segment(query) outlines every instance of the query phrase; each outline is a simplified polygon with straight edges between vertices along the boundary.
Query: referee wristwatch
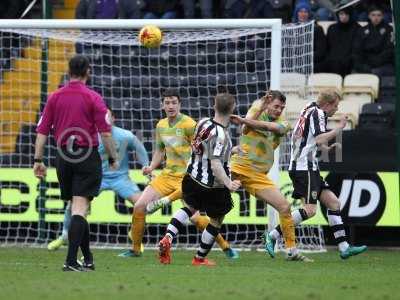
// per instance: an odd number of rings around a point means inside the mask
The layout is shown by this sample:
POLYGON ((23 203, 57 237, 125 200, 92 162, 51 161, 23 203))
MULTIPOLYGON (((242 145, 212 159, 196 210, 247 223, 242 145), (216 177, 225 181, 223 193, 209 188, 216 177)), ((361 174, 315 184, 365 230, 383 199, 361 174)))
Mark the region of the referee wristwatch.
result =
POLYGON ((34 163, 43 163, 43 159, 35 158, 34 159, 34 163))

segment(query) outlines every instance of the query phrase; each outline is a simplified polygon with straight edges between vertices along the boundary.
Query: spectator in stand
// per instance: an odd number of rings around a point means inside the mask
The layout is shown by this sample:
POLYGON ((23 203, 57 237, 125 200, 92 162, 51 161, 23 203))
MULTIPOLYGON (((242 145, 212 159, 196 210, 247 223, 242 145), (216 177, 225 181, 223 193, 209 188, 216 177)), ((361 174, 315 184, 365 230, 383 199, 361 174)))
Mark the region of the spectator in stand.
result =
POLYGON ((352 60, 352 52, 354 48, 353 46, 356 34, 361 27, 354 19, 353 11, 353 7, 350 6, 337 12, 337 16, 338 22, 329 26, 327 34, 327 55, 325 63, 325 70, 323 71, 339 74, 344 77, 346 75, 351 73, 353 65, 352 60))
MULTIPOLYGON (((314 73, 323 72, 324 67, 323 64, 325 59, 327 46, 326 39, 324 32, 322 27, 315 22, 314 31, 314 73)), ((295 8, 294 19, 294 23, 306 23, 311 21, 311 5, 307 1, 303 2, 298 2, 295 8)))
POLYGON ((362 22, 368 22, 369 18, 368 17, 368 12, 370 7, 373 6, 379 6, 383 9, 385 22, 388 23, 392 22, 392 16, 391 5, 390 0, 363 0, 357 7, 358 14, 357 15, 357 21, 362 22))
POLYGON ((144 5, 144 4, 143 0, 118 0, 118 17, 121 19, 142 19, 141 10, 144 5))
POLYGON ((334 7, 331 0, 310 0, 311 10, 313 14, 314 19, 318 21, 331 21, 335 20, 334 9, 334 7))
MULTIPOLYGON (((334 12, 333 14, 334 9, 334 5, 331 0, 297 0, 296 2, 296 6, 301 3, 307 3, 310 7, 310 17, 312 16, 315 20, 320 21, 331 21, 335 19, 334 12)), ((296 16, 294 12, 293 17, 294 20, 296 16)))
POLYGON ((75 15, 75 19, 114 19, 118 18, 118 0, 80 0, 76 8, 75 15))
MULTIPOLYGON (((264 3, 269 3, 271 7, 273 16, 273 18, 281 18, 283 23, 290 23, 292 11, 293 11, 293 1, 291 0, 267 0, 269 1, 264 1, 264 3)), ((256 1, 258 0, 254 0, 252 1, 256 1)), ((261 2, 263 1, 258 1, 261 2)))
POLYGON ((383 76, 390 76, 394 75, 394 56, 393 33, 392 27, 385 22, 383 18, 383 9, 378 6, 370 6, 368 14, 369 20, 367 25, 361 28, 358 32, 356 36, 353 55, 354 59, 354 72, 363 73, 372 73, 380 77, 383 76))
POLYGON ((249 5, 249 10, 245 17, 252 18, 274 18, 273 9, 269 1, 265 0, 265 1, 254 0, 250 0, 249 5))
POLYGON ((183 0, 184 17, 188 19, 192 19, 195 18, 195 10, 196 2, 200 3, 201 14, 201 18, 206 18, 208 19, 213 18, 213 1, 211 0, 183 0))
POLYGON ((283 23, 285 23, 289 21, 292 8, 292 4, 293 0, 229 0, 224 0, 222 9, 223 11, 223 17, 228 18, 280 18, 284 17, 283 23))
POLYGON ((177 17, 177 10, 178 0, 144 0, 144 19, 173 19, 177 17))

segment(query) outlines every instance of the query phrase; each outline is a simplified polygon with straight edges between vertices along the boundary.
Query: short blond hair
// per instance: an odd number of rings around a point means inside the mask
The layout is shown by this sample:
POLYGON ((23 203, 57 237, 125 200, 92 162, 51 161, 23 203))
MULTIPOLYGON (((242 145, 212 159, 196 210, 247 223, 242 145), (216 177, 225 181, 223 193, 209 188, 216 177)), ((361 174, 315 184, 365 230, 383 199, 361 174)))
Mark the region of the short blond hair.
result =
POLYGON ((231 113, 231 111, 235 104, 235 97, 232 95, 228 93, 220 93, 215 96, 215 108, 217 112, 223 115, 226 115, 231 113))
POLYGON ((333 89, 326 89, 328 90, 321 91, 318 96, 317 100, 317 104, 319 105, 323 105, 327 103, 330 104, 334 103, 336 101, 341 99, 339 92, 333 89))

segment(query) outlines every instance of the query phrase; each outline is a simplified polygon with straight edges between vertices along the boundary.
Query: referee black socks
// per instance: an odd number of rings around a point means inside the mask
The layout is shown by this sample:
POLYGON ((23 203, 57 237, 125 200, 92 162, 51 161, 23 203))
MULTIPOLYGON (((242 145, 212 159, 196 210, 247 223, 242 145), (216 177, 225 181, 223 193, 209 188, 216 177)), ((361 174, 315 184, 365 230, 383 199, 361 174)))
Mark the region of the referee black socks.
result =
MULTIPOLYGON (((88 224, 85 218, 79 215, 72 215, 71 220, 70 227, 68 233, 68 251, 66 261, 67 264, 73 266, 77 264, 77 256, 78 250, 81 245, 85 236, 86 239, 86 228, 87 230, 87 236, 89 231, 88 224)), ((88 244, 83 247, 85 250, 90 252, 88 244)), ((86 255, 88 255, 88 252, 86 252, 86 255)), ((82 248, 82 252, 84 251, 82 248)))
POLYGON ((85 225, 84 233, 82 237, 82 240, 80 246, 84 259, 86 263, 93 263, 93 258, 92 254, 90 250, 90 230, 89 225, 86 219, 84 219, 85 225))

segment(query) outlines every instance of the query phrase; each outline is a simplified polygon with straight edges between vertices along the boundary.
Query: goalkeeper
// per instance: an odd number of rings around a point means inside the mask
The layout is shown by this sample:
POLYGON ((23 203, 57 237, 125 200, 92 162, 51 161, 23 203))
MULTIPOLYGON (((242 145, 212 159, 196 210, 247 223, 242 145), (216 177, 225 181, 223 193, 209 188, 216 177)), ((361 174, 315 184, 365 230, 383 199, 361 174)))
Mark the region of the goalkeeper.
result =
MULTIPOLYGON (((121 128, 114 125, 115 118, 111 109, 108 109, 108 114, 111 118, 110 122, 112 126, 112 136, 118 156, 120 159, 119 166, 121 167, 117 170, 110 170, 108 160, 108 156, 102 143, 101 142, 98 149, 102 162, 102 170, 103 174, 100 191, 111 190, 118 194, 121 197, 130 201, 134 204, 139 198, 141 194, 139 187, 130 179, 128 174, 129 168, 129 151, 135 151, 139 162, 143 166, 147 166, 149 162, 148 156, 144 146, 132 132, 121 128)), ((68 202, 64 215, 64 218, 62 234, 55 240, 48 244, 48 250, 53 251, 58 249, 63 245, 67 244, 68 238, 68 231, 71 218, 71 211, 70 202, 68 202)))
MULTIPOLYGON (((285 136, 290 129, 289 124, 280 117, 285 106, 286 98, 280 91, 268 91, 262 99, 255 101, 250 108, 245 118, 235 115, 231 115, 231 121, 239 125, 243 124, 243 130, 240 140, 240 145, 237 153, 233 155, 231 162, 232 178, 241 182, 244 189, 254 196, 273 206, 279 213, 281 226, 287 250, 287 260, 302 261, 308 262, 312 260, 299 253, 295 243, 295 229, 293 220, 291 214, 290 205, 272 181, 268 178, 267 174, 273 164, 274 156, 274 151, 280 143, 281 137, 285 136)), ((264 247, 271 257, 275 257, 274 249, 269 249, 267 242, 264 247)))

